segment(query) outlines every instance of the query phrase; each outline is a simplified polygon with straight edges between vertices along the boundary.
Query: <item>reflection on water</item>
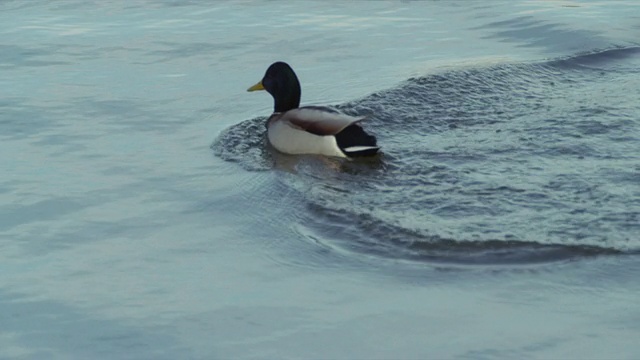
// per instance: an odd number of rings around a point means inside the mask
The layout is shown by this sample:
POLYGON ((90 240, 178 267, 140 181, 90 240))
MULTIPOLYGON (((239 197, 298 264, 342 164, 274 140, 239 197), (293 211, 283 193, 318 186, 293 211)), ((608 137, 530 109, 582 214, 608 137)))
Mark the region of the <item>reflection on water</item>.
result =
POLYGON ((320 239, 363 252, 384 256, 427 260, 481 263, 516 263, 545 261, 588 255, 640 250, 640 220, 638 185, 632 178, 639 157, 628 150, 640 141, 634 117, 624 115, 637 112, 638 82, 634 81, 624 87, 612 86, 628 78, 635 71, 619 65, 626 59, 634 60, 640 48, 618 48, 610 50, 535 64, 510 64, 448 72, 410 79, 399 86, 337 107, 348 114, 370 116, 368 127, 380 138, 384 154, 369 160, 342 160, 287 156, 269 149, 264 138, 264 118, 258 118, 235 125, 222 134, 213 147, 218 156, 241 164, 248 169, 283 169, 299 175, 288 180, 291 187, 303 189, 301 195, 307 203, 306 213, 298 219, 320 239), (590 71, 597 65, 598 72, 590 71))

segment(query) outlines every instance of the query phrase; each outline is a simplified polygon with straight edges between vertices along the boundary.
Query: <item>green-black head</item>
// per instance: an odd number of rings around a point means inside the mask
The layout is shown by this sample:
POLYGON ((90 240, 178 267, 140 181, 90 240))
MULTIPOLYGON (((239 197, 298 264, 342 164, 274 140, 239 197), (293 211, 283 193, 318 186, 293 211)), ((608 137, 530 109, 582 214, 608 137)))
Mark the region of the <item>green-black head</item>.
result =
POLYGON ((248 91, 266 90, 274 97, 274 112, 284 112, 299 107, 300 102, 301 90, 300 84, 296 75, 292 68, 286 62, 274 62, 267 70, 262 80, 247 90, 248 91))

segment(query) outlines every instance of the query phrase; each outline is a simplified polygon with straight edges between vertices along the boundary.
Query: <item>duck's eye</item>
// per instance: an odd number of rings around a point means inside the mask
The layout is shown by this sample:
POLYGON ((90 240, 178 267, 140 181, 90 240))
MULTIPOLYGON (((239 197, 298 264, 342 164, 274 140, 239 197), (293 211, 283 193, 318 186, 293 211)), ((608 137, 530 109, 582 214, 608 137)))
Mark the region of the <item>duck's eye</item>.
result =
POLYGON ((269 76, 265 76, 263 80, 262 81, 263 87, 267 88, 272 88, 274 84, 273 78, 269 76))

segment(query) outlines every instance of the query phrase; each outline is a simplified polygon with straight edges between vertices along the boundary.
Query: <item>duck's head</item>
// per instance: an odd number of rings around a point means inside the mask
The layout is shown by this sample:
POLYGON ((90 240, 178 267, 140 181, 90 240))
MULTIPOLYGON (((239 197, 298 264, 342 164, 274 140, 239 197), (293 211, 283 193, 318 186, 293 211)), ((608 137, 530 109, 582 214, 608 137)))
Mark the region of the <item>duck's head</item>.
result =
POLYGON ((247 90, 248 91, 266 90, 274 97, 274 112, 284 112, 299 107, 301 92, 300 84, 296 75, 291 67, 286 62, 274 62, 267 70, 262 80, 247 90))

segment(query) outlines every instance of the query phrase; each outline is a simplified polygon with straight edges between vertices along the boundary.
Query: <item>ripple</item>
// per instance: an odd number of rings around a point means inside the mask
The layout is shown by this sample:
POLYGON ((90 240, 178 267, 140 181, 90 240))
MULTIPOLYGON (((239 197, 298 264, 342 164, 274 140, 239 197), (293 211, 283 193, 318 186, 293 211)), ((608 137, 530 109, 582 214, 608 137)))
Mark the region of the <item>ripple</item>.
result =
POLYGON ((639 91, 617 90, 609 85, 628 75, 618 66, 609 70, 603 65, 608 61, 622 62, 638 54, 638 48, 615 49, 533 64, 499 64, 494 66, 457 70, 408 79, 396 87, 336 106, 345 113, 368 116, 367 126, 377 135, 385 153, 365 162, 307 156, 297 157, 280 154, 270 149, 265 139, 264 118, 256 118, 233 126, 220 135, 212 147, 216 155, 250 170, 280 169, 296 175, 286 177, 284 183, 298 190, 306 206, 296 218, 299 236, 356 254, 433 263, 492 264, 531 264, 608 254, 635 253, 640 250, 640 223, 636 221, 640 206, 640 185, 614 175, 631 168, 640 158, 628 151, 631 142, 640 142, 640 123, 621 114, 634 113, 639 91), (587 65, 598 63, 601 71, 594 73, 587 65), (624 186, 630 191, 620 192, 618 186, 624 186))

